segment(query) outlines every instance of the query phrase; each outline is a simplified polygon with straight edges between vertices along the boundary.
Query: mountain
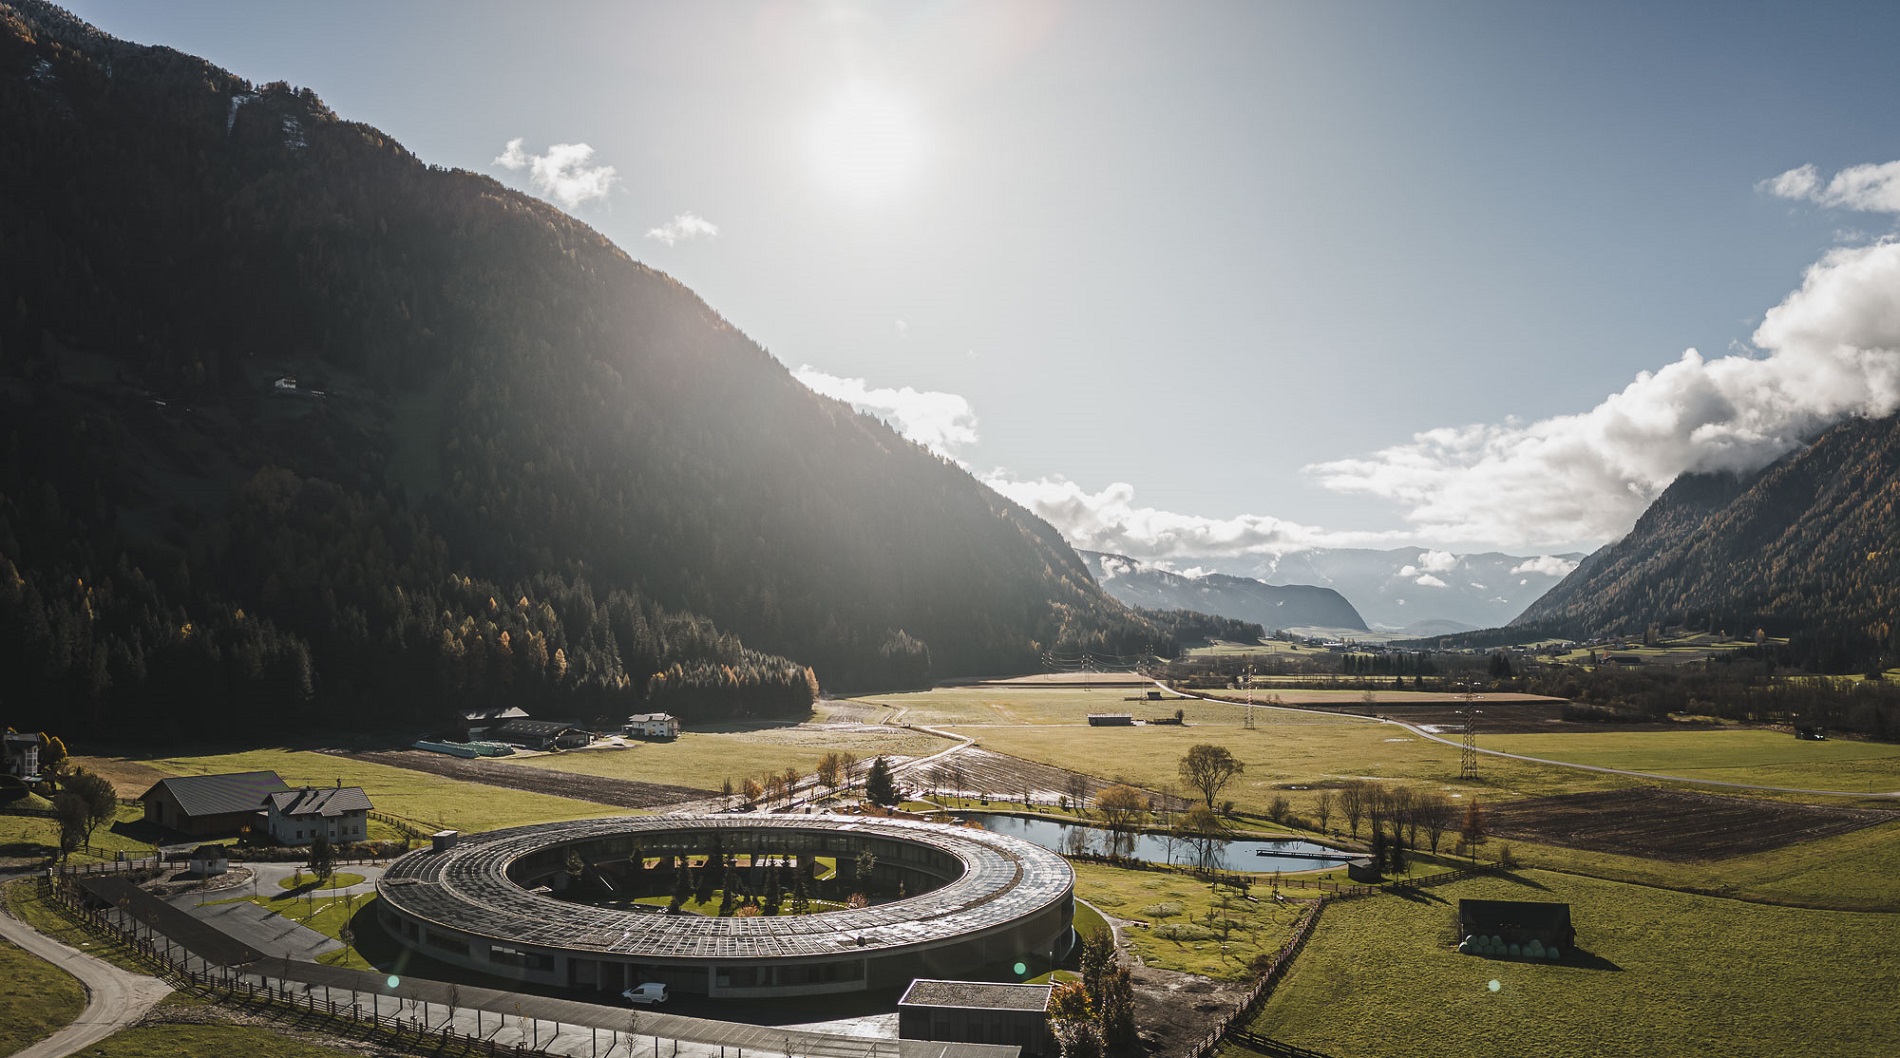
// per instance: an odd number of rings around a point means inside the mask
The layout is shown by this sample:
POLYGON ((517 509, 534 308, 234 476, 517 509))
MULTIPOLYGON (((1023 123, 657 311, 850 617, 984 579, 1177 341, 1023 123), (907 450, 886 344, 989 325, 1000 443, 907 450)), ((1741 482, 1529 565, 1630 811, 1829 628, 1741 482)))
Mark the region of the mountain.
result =
POLYGON ((422 719, 498 697, 545 713, 599 715, 652 699, 713 714, 795 710, 813 694, 812 675, 838 687, 915 685, 940 675, 1027 671, 1050 649, 1131 653, 1169 637, 1106 596, 1053 528, 875 420, 810 391, 693 293, 554 208, 477 174, 426 165, 376 129, 340 118, 307 89, 252 84, 194 56, 115 41, 48 4, 0 1, 0 668, 8 723, 51 717, 164 731, 192 725, 290 724, 314 700, 330 719, 422 719))
POLYGON ((1313 584, 1337 589, 1376 628, 1402 631, 1419 622, 1433 622, 1422 635, 1444 634, 1442 621, 1470 627, 1494 627, 1509 621, 1569 572, 1582 555, 1516 556, 1493 552, 1464 554, 1409 548, 1387 550, 1337 549, 1296 552, 1241 565, 1230 559, 1214 563, 1229 572, 1251 576, 1269 584, 1313 584))
POLYGON ((1367 626, 1351 604, 1335 590, 1301 585, 1275 586, 1251 579, 1220 574, 1190 577, 1146 566, 1125 556, 1089 551, 1079 551, 1097 582, 1111 595, 1127 605, 1160 610, 1188 610, 1256 623, 1269 630, 1297 627, 1317 627, 1364 630, 1367 626))
POLYGON ((1790 636, 1792 660, 1828 671, 1852 671, 1896 656, 1900 591, 1900 416, 1877 420, 1849 420, 1827 430, 1809 445, 1752 474, 1685 474, 1661 495, 1624 538, 1599 550, 1515 621, 1513 626, 1552 630, 1576 638, 1640 633, 1652 625, 1790 636))

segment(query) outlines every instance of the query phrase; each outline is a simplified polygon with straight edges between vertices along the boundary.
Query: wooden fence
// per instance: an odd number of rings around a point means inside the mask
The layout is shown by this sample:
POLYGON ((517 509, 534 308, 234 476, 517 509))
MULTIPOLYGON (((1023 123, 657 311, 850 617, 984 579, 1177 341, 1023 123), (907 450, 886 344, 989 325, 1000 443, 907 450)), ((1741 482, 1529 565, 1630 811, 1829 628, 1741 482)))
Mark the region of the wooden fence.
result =
POLYGON ((1239 1007, 1217 1021, 1211 1032, 1190 1049, 1188 1058, 1206 1058, 1214 1052, 1225 1037, 1238 1026, 1249 1022, 1292 966, 1316 926, 1328 898, 1323 897, 1313 902, 1295 928, 1293 935, 1274 956, 1263 973, 1255 980, 1239 1007))

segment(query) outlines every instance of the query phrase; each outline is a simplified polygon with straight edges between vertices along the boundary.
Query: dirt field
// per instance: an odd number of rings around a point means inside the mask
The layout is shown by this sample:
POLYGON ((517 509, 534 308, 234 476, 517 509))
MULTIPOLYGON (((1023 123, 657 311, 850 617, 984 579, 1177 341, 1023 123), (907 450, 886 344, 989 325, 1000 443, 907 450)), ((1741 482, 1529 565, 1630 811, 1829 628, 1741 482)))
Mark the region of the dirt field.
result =
MULTIPOLYGON (((984 796, 1015 801, 1023 799, 1026 790, 1037 803, 1053 805, 1068 794, 1070 778, 1080 773, 972 747, 931 765, 902 772, 904 782, 914 787, 966 796, 984 796)), ((1103 790, 1117 781, 1114 777, 1104 778, 1081 774, 1090 802, 1103 790)), ((1192 802, 1177 796, 1170 807, 1174 811, 1185 811, 1192 802)))
POLYGON ((336 752, 339 756, 443 776, 454 779, 629 808, 648 809, 717 796, 716 791, 501 764, 481 759, 466 759, 420 750, 392 750, 386 751, 336 752))
POLYGON ((1238 1008, 1244 996, 1243 985, 1237 982, 1217 981, 1202 976, 1137 965, 1132 971, 1135 994, 1136 1020, 1145 1050, 1152 1055, 1177 1056, 1191 1053, 1191 1048, 1208 1034, 1212 1022, 1238 1008))
POLYGON ((1705 861, 1761 852, 1899 820, 1900 813, 1862 809, 1840 809, 1656 788, 1635 788, 1530 799, 1489 809, 1488 827, 1494 838, 1513 838, 1593 851, 1679 862, 1705 861))

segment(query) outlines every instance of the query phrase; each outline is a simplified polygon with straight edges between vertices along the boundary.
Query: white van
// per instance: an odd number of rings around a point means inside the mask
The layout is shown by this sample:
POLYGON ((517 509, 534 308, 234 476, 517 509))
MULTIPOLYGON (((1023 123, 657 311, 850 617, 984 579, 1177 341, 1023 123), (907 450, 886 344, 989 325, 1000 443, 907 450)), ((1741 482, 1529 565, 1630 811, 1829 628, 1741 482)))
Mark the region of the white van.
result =
POLYGON ((666 1003, 669 997, 667 987, 664 983, 643 983, 622 992, 623 998, 635 1005, 653 1005, 666 1003))

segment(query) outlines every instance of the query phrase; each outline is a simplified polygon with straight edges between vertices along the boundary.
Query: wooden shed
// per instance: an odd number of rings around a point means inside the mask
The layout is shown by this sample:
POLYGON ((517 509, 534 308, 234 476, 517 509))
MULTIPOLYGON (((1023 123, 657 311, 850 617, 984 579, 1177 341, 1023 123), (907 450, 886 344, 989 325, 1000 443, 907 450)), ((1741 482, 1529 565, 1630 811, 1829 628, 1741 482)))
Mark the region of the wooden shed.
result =
POLYGON ((1047 1013, 1052 987, 1047 985, 915 979, 898 1003, 900 1039, 1019 1046, 1024 1054, 1041 1055, 1048 1052, 1047 1013))

